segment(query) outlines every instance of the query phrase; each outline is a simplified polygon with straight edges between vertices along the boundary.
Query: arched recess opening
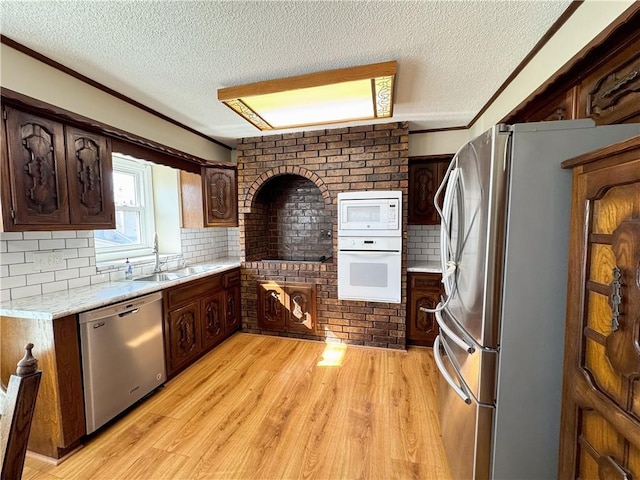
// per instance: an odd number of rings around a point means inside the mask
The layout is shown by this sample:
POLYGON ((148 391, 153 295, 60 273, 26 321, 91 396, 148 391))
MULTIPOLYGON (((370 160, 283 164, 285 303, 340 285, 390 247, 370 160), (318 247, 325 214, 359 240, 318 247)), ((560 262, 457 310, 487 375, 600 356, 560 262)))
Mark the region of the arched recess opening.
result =
POLYGON ((333 229, 333 216, 331 210, 327 208, 328 196, 324 195, 319 186, 305 176, 289 173, 284 173, 269 177, 262 184, 258 186, 251 202, 249 210, 244 217, 246 262, 269 260, 323 262, 332 257, 333 245, 332 235, 333 229))

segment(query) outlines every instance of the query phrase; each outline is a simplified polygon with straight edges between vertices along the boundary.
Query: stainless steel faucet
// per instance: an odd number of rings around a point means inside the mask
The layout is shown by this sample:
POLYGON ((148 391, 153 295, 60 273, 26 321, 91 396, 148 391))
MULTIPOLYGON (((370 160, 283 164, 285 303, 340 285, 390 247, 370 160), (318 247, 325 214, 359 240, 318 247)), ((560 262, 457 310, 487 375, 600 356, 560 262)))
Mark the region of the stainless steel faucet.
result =
POLYGON ((155 256, 155 264, 153 272, 156 273, 160 273, 161 271, 161 264, 159 256, 158 241, 158 237, 156 232, 154 235, 154 237, 153 252, 155 256))

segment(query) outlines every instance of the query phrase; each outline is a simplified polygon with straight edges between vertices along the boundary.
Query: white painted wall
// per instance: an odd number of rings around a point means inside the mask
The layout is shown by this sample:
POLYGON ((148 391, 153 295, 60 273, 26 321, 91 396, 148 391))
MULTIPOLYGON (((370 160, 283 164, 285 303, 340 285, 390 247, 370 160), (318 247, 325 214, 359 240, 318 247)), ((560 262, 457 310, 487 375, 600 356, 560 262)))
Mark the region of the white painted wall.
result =
MULTIPOLYGON (((635 2, 631 0, 586 0, 575 12, 483 114, 468 130, 414 134, 410 135, 409 144, 409 156, 455 153, 464 143, 480 134, 502 119, 549 78, 635 2)), ((500 55, 499 48, 491 54, 500 55)))
POLYGON ((0 48, 0 83, 3 87, 123 130, 171 147, 207 160, 231 163, 231 151, 116 98, 100 90, 1 43, 0 48))

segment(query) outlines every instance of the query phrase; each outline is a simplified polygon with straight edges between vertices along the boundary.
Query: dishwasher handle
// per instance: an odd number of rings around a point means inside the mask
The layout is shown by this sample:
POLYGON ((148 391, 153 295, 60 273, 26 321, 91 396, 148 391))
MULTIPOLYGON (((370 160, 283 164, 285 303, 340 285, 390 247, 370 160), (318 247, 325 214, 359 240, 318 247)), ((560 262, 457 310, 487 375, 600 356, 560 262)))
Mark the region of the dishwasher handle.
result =
POLYGON ((140 308, 137 308, 121 313, 118 314, 119 317, 123 317, 127 316, 131 314, 134 314, 139 312, 140 308))
POLYGON ((135 313, 140 309, 153 302, 162 300, 162 292, 160 291, 154 293, 126 300, 115 304, 109 305, 96 309, 84 312, 79 314, 79 323, 83 324, 110 317, 117 316, 123 317, 129 314, 135 313))

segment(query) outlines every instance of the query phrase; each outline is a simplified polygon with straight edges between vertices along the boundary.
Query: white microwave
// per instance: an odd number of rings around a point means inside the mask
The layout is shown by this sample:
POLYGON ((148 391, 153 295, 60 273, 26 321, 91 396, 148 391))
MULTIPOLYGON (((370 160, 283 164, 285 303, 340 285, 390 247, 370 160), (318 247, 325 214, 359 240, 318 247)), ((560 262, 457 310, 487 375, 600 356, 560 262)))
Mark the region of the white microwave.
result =
POLYGON ((376 191, 344 192, 338 194, 338 236, 402 236, 402 191, 388 191, 374 190, 376 191))

